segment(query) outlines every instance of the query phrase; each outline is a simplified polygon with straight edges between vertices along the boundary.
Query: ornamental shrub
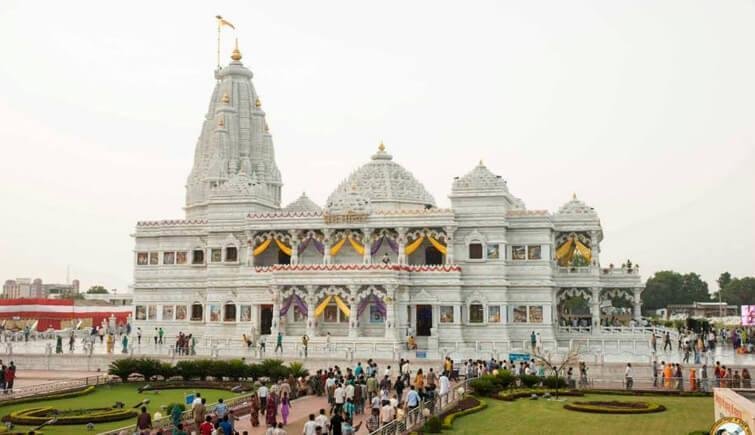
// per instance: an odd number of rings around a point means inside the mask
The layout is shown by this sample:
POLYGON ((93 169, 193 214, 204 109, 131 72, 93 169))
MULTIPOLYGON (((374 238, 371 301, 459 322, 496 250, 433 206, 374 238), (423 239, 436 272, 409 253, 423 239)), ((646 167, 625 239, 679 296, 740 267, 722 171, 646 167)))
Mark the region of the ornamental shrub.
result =
POLYGON ((469 384, 472 389, 478 394, 484 396, 489 396, 500 391, 499 387, 495 382, 494 384, 493 376, 486 376, 488 375, 472 380, 469 384))
POLYGON ((299 362, 290 362, 288 366, 289 366, 289 371, 291 375, 295 378, 304 377, 308 375, 309 373, 307 369, 305 369, 303 363, 299 362))
POLYGON ((531 388, 540 383, 540 378, 536 376, 532 375, 521 375, 519 378, 522 385, 523 386, 527 388, 531 388))
POLYGON ((433 416, 426 422, 423 428, 423 433, 442 433, 442 422, 438 416, 433 416))
POLYGON ((493 376, 493 382, 501 389, 505 389, 509 387, 514 381, 515 377, 510 371, 504 370, 499 370, 497 375, 493 376))
POLYGON ((554 389, 559 388, 565 388, 567 384, 566 385, 566 381, 563 377, 549 376, 543 379, 543 385, 548 388, 554 389))

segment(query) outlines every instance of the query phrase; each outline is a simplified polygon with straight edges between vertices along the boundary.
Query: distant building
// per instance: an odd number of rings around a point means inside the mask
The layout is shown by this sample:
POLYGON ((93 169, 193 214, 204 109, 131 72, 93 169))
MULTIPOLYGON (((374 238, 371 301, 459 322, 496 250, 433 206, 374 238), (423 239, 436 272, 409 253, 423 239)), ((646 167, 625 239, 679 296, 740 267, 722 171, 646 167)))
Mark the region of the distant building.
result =
POLYGON ((668 305, 666 311, 665 318, 667 319, 676 315, 686 315, 687 317, 698 318, 737 316, 739 315, 739 306, 733 305, 729 305, 724 302, 694 302, 691 304, 682 304, 668 305))
POLYGON ((121 306, 129 306, 133 304, 133 294, 129 293, 119 294, 115 293, 99 294, 95 294, 83 293, 84 299, 88 301, 97 301, 106 303, 110 305, 121 306))
POLYGON ((69 284, 62 284, 56 283, 44 284, 41 278, 30 279, 32 278, 17 278, 14 280, 10 279, 5 281, 3 287, 2 298, 6 299, 29 298, 45 298, 52 295, 78 294, 80 286, 79 280, 75 279, 69 284))

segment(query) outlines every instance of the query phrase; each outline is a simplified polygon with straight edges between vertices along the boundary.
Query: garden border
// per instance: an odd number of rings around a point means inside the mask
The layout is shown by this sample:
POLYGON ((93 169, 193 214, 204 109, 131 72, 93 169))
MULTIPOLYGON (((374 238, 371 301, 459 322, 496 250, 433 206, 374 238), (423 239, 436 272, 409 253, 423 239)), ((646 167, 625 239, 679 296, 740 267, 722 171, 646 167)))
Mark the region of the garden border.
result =
POLYGON ((627 404, 634 403, 643 403, 649 406, 643 409, 625 408, 619 408, 615 409, 608 407, 597 405, 602 401, 590 401, 586 402, 574 402, 564 404, 563 408, 570 411, 590 413, 603 414, 628 415, 632 415, 658 413, 666 411, 666 407, 660 404, 653 402, 629 402, 613 401, 613 403, 623 403, 627 404))

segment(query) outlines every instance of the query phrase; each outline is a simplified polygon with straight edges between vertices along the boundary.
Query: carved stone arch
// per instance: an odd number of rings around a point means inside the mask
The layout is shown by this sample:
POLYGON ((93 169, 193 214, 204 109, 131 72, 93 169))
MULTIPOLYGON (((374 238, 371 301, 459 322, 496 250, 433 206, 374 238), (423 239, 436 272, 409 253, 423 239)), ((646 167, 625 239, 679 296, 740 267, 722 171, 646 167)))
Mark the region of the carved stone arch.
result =
POLYGON ((605 289, 601 291, 600 298, 601 303, 605 301, 611 300, 615 298, 620 298, 625 299, 631 303, 635 302, 634 301, 634 293, 632 289, 628 288, 615 288, 611 289, 605 289))
POLYGON ((484 307, 488 305, 488 301, 487 297, 482 294, 479 290, 475 290, 465 298, 465 305, 468 307, 475 302, 481 303, 484 307))
POLYGON ((291 296, 295 294, 302 298, 302 300, 307 300, 309 293, 306 288, 298 286, 288 286, 281 290, 280 295, 283 301, 284 300, 291 296))
POLYGON ((328 296, 333 296, 337 295, 344 299, 348 300, 351 296, 351 292, 343 286, 339 286, 331 285, 331 286, 319 288, 316 292, 317 299, 321 300, 328 296))
POLYGON ((420 303, 435 304, 439 302, 437 297, 429 293, 426 289, 422 288, 419 292, 412 296, 410 296, 410 301, 413 303, 420 303))
POLYGON ((465 245, 468 245, 467 246, 471 243, 477 241, 484 245, 488 242, 487 241, 486 237, 477 230, 475 228, 470 234, 465 237, 465 245))
POLYGON ((186 246, 187 246, 187 250, 205 250, 207 246, 206 241, 198 237, 195 237, 190 240, 186 246))
POLYGON ((587 301, 588 303, 592 301, 592 293, 590 290, 583 288, 562 288, 557 293, 557 302, 560 303, 568 299, 576 297, 581 297, 587 301))
POLYGON ((382 300, 387 296, 387 292, 384 288, 380 288, 373 285, 368 286, 368 287, 361 289, 358 293, 356 297, 356 302, 360 303, 366 298, 373 294, 378 297, 382 300))

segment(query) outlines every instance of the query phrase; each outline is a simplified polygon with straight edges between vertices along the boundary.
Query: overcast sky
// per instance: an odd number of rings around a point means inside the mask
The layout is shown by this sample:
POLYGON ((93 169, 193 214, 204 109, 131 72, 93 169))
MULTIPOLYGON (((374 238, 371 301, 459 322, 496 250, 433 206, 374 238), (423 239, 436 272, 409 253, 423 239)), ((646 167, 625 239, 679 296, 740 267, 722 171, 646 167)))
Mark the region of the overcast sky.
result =
MULTIPOLYGON (((132 281, 132 234, 137 220, 183 218, 184 186, 214 81, 216 30, 214 16, 220 13, 237 26, 244 63, 251 68, 273 136, 287 203, 305 191, 321 205, 343 177, 368 160, 382 138, 391 154, 427 186, 440 206, 447 206, 452 177, 466 174, 480 160, 507 180, 510 188, 531 209, 556 210, 575 193, 599 212, 605 233, 601 256, 603 265, 632 259, 646 277, 661 269, 701 273, 711 287, 722 270, 738 276, 755 274, 753 218, 755 205, 755 6, 748 0, 439 2, 435 1, 201 2, 195 7, 186 2, 38 2, 0 1, 0 279, 38 276, 46 282, 65 281, 67 264, 85 288, 97 283, 124 291, 132 281)), ((234 32, 224 32, 223 63, 228 60, 234 32)))

